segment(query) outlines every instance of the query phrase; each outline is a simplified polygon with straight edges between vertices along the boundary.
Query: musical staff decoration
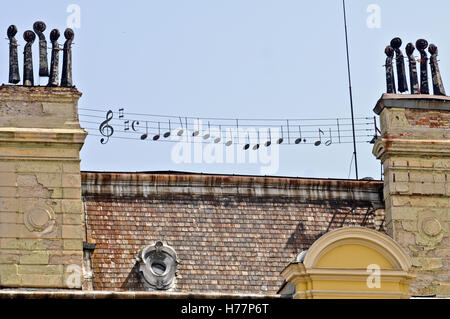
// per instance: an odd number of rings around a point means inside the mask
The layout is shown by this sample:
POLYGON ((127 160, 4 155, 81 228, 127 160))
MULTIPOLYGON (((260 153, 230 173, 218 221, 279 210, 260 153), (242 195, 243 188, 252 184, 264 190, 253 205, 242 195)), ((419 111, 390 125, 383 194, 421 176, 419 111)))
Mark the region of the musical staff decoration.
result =
MULTIPOLYGON (((63 50, 63 62, 61 80, 60 86, 67 87, 73 87, 72 78, 72 51, 71 47, 73 43, 74 33, 72 29, 67 28, 64 33, 66 40, 64 44, 64 48, 60 49, 57 41, 60 35, 58 29, 53 29, 50 34, 50 39, 52 44, 51 48, 47 47, 47 42, 44 33, 46 29, 46 25, 43 21, 38 21, 33 24, 34 32, 30 30, 25 31, 23 36, 26 43, 24 47, 23 82, 23 86, 34 86, 32 46, 37 35, 39 39, 39 77, 49 77, 47 86, 53 87, 58 86, 59 78, 59 74, 58 70, 59 64, 59 51, 63 50), (51 52, 51 60, 49 68, 48 62, 47 53, 50 48, 51 52)), ((9 77, 8 82, 17 85, 20 81, 17 47, 19 46, 15 37, 18 31, 16 25, 9 25, 7 32, 9 43, 9 77)))
MULTIPOLYGON (((263 147, 269 148, 273 143, 285 145, 300 145, 329 146, 336 144, 352 143, 352 129, 351 118, 307 119, 254 119, 206 118, 128 113, 122 107, 116 112, 112 110, 104 111, 86 108, 80 108, 80 122, 86 129, 91 130, 89 134, 93 136, 100 136, 100 144, 107 144, 110 138, 131 139, 153 142, 178 142, 222 144, 227 147, 234 145, 245 150, 257 150, 263 147)), ((375 117, 356 118, 357 143, 369 143, 377 134, 377 126, 375 117)))
MULTIPOLYGON (((433 44, 428 45, 428 41, 424 39, 418 39, 414 47, 413 43, 407 43, 405 50, 409 64, 410 94, 429 94, 428 71, 428 60, 430 60, 430 65, 433 87, 433 95, 446 95, 439 68, 437 59, 438 51, 437 46, 433 44), (416 61, 420 63, 420 87, 417 72, 416 61), (420 58, 417 61, 413 53, 416 47, 420 54, 420 58), (430 59, 428 58, 426 48, 430 54, 430 59)), ((395 37, 385 49, 386 59, 385 67, 386 71, 386 81, 387 93, 392 94, 396 94, 396 90, 394 76, 393 64, 394 52, 396 55, 396 63, 398 90, 400 93, 408 91, 408 87, 406 79, 404 60, 405 58, 400 49, 402 42, 401 38, 395 37)))

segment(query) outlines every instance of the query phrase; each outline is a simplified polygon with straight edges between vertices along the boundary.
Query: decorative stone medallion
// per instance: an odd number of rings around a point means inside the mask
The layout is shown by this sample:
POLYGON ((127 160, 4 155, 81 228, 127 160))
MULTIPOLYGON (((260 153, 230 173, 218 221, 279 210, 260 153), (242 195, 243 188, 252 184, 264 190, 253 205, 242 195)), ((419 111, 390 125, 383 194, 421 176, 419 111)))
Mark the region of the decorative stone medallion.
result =
POLYGON ((24 215, 24 221, 25 225, 30 232, 43 233, 47 233, 51 231, 55 224, 55 215, 51 207, 41 204, 37 204, 29 209, 24 215))
POLYGON ((439 221, 436 217, 427 217, 422 220, 421 227, 424 233, 429 236, 431 237, 435 237, 436 236, 442 231, 442 227, 440 222, 439 221))
POLYGON ((445 217, 438 213, 427 211, 423 212, 419 212, 419 214, 417 222, 418 232, 416 235, 416 244, 423 245, 429 247, 434 247, 440 243, 444 237, 445 231, 442 225, 442 219, 445 217))

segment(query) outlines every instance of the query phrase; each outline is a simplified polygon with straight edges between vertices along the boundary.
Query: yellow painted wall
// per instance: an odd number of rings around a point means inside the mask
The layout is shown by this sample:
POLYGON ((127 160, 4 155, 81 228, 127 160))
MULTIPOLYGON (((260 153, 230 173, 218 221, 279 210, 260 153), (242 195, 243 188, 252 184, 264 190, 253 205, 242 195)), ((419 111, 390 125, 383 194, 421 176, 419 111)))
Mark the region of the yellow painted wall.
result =
POLYGON ((344 244, 344 245, 335 247, 323 255, 317 263, 315 267, 322 268, 333 268, 356 269, 366 269, 368 265, 373 264, 379 265, 381 269, 393 269, 393 267, 389 261, 381 254, 373 249, 359 244, 344 244))

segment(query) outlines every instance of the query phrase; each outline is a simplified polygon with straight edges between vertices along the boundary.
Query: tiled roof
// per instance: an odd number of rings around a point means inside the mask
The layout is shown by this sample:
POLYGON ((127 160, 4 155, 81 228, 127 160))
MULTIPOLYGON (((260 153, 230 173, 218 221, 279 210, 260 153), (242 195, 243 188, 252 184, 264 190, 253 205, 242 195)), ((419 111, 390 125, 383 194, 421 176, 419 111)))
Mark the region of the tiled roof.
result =
POLYGON ((293 260, 298 252, 309 247, 316 239, 329 230, 350 225, 361 225, 383 231, 384 209, 374 209, 382 207, 382 181, 325 180, 292 178, 189 174, 147 173, 108 173, 82 172, 83 195, 87 213, 87 241, 97 245, 93 256, 94 290, 142 290, 137 271, 135 258, 143 247, 161 239, 176 250, 180 263, 174 291, 183 292, 199 292, 275 294, 283 282, 280 271, 293 260))

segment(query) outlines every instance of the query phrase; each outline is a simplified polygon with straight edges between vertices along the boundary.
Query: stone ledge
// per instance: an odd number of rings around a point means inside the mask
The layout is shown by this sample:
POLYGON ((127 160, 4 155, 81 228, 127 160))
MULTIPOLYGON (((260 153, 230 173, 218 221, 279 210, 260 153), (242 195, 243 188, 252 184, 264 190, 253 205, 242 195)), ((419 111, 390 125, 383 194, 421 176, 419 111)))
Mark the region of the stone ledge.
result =
POLYGON ((49 129, 43 128, 22 128, 4 127, 0 127, 0 142, 17 143, 73 143, 78 144, 83 143, 88 133, 86 130, 78 127, 65 129, 53 128, 49 129))
POLYGON ((6 85, 4 84, 0 86, 0 97, 2 101, 10 101, 33 102, 38 102, 42 101, 47 102, 67 102, 72 103, 77 101, 81 97, 82 93, 78 91, 75 87, 70 88, 68 87, 59 87, 37 86, 6 85))
POLYGON ((435 110, 450 111, 450 97, 448 96, 429 95, 421 94, 417 95, 405 94, 383 94, 377 103, 373 110, 378 116, 384 108, 407 108, 418 109, 435 110))

